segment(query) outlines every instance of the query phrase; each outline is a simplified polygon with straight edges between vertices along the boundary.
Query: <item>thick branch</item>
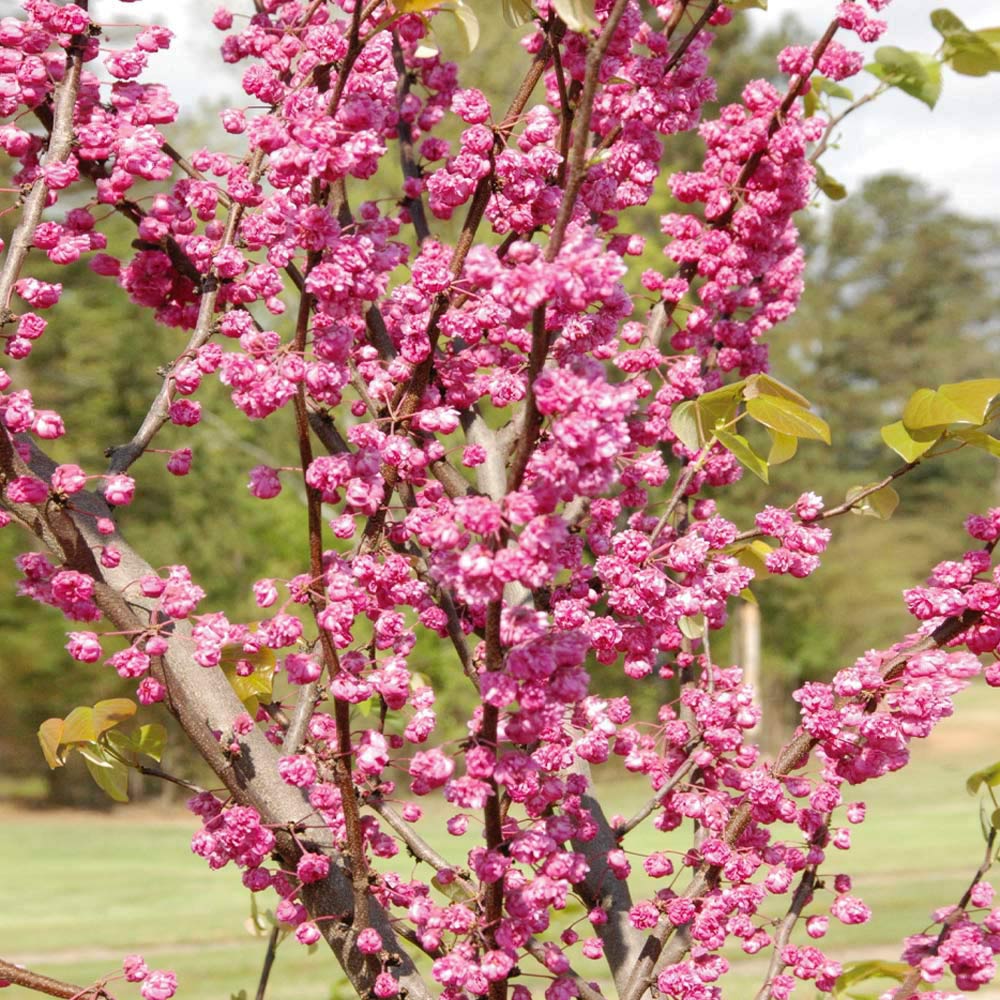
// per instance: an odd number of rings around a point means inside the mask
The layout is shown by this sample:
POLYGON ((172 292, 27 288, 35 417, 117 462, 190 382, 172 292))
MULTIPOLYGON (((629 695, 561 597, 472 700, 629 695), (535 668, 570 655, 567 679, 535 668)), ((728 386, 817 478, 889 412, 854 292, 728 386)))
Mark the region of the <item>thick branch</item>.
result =
MULTIPOLYGON (((588 862, 589 870, 585 880, 573 886, 589 909, 600 908, 607 914, 607 922, 595 926, 595 931, 603 942, 605 958, 614 978, 616 989, 621 993, 627 984, 630 973, 641 953, 645 942, 645 936, 631 924, 628 918, 632 900, 628 883, 616 877, 607 864, 608 852, 620 846, 615 832, 611 827, 598 800, 589 793, 581 797, 581 803, 589 812, 597 828, 597 834, 589 841, 572 840, 573 850, 583 854, 588 862)), ((589 769, 583 761, 576 761, 573 769, 589 775, 589 769)))
POLYGON ((84 987, 78 986, 37 973, 0 958, 0 979, 14 985, 55 997, 66 998, 66 1000, 114 1000, 112 994, 108 993, 102 984, 96 984, 84 987))
MULTIPOLYGON (((221 670, 205 670, 192 658, 195 648, 188 622, 173 622, 168 653, 154 661, 153 673, 167 688, 166 706, 178 720, 188 738, 238 803, 252 806, 276 833, 278 855, 285 866, 293 869, 303 849, 289 831, 313 811, 304 793, 281 780, 278 771, 279 752, 258 728, 239 738, 237 755, 224 753, 216 734, 228 732, 244 709, 221 670)), ((86 492, 74 495, 72 511, 50 504, 41 507, 3 502, 19 522, 45 543, 56 560, 95 578, 95 601, 115 629, 132 635, 155 626, 158 602, 137 592, 134 581, 156 571, 119 535, 99 536, 95 528, 96 518, 108 516, 109 509, 100 496, 86 492), (92 552, 113 543, 123 556, 118 567, 108 570, 97 565, 92 552)), ((360 996, 371 990, 377 970, 354 947, 355 935, 349 926, 354 909, 350 863, 335 846, 331 832, 323 826, 310 829, 311 849, 325 852, 333 861, 328 879, 303 887, 303 900, 312 916, 346 915, 346 920, 320 920, 320 930, 360 996)), ((369 896, 370 923, 380 934, 388 952, 399 961, 391 969, 411 1000, 430 1000, 431 995, 409 956, 400 947, 387 912, 369 896)), ((10 478, 30 472, 47 481, 56 465, 37 450, 33 453, 30 471, 15 455, 8 436, 0 434, 0 472, 10 478)))

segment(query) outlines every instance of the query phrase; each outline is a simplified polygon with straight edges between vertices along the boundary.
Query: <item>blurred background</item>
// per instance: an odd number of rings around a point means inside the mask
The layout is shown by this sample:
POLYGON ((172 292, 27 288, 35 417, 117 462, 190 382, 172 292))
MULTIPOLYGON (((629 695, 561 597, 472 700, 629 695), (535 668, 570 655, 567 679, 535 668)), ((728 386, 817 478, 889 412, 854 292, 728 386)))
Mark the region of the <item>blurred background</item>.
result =
MULTIPOLYGON (((890 94, 847 121, 829 168, 848 188, 835 203, 822 195, 801 224, 810 262, 806 295, 797 314, 771 336, 773 373, 805 394, 833 428, 833 447, 806 442, 792 462, 774 469, 768 489, 751 477, 719 498, 722 512, 747 528, 764 502, 784 506, 809 489, 836 505, 849 488, 879 480, 900 463, 879 438, 878 427, 897 418, 914 388, 1000 374, 1000 199, 978 180, 983 154, 975 134, 946 150, 953 174, 940 174, 941 145, 907 144, 906 115, 932 113, 905 95, 890 94), (870 169, 865 138, 875 127, 889 136, 899 158, 892 173, 870 169)), ((64 651, 66 622, 58 613, 14 596, 14 559, 25 539, 12 528, 0 533, 0 858, 19 858, 3 875, 14 905, 0 909, 0 952, 50 973, 88 983, 146 940, 150 963, 191 970, 183 996, 208 998, 254 989, 262 945, 241 930, 250 905, 234 874, 216 875, 207 892, 204 865, 186 850, 195 822, 179 809, 183 793, 166 783, 135 783, 132 806, 114 811, 77 759, 50 772, 34 735, 43 720, 130 690, 107 666, 74 663, 64 651), (43 859, 39 868, 19 848, 37 844, 43 859), (166 873, 166 896, 149 894, 153 868, 158 886, 166 873)), ((817 574, 807 582, 770 578, 753 587, 760 607, 764 746, 774 749, 796 725, 787 695, 805 680, 826 677, 871 647, 888 645, 913 627, 899 592, 921 581, 939 559, 959 557, 967 546, 962 524, 966 514, 1000 504, 1000 465, 982 453, 961 452, 926 464, 898 484, 902 502, 890 522, 851 516, 833 521, 834 540, 817 574)), ((207 380, 199 394, 206 415, 197 429, 165 428, 155 443, 161 449, 192 446, 195 466, 184 483, 165 472, 166 454, 147 455, 135 469, 141 488, 119 522, 154 566, 185 562, 208 594, 203 610, 224 610, 235 621, 255 618, 249 584, 264 576, 284 578, 299 572, 307 558, 303 497, 290 482, 278 498, 263 504, 248 495, 245 476, 252 465, 296 465, 291 410, 252 424, 229 404, 224 388, 207 380)), ((918 763, 872 794, 872 821, 857 832, 859 863, 888 922, 851 938, 893 960, 892 942, 923 929, 929 908, 955 900, 981 858, 977 806, 962 790, 966 774, 999 758, 995 705, 982 690, 966 694, 967 716, 918 752, 918 763), (887 836, 904 852, 886 859, 887 836)), ((12 366, 16 383, 65 416, 69 433, 53 457, 101 472, 106 448, 129 439, 160 384, 157 369, 181 351, 184 334, 162 328, 81 262, 58 270, 39 255, 30 261, 35 275, 67 287, 47 331, 28 360, 12 366)), ((833 4, 804 3, 803 18, 740 14, 712 48, 722 103, 734 101, 747 78, 774 76, 774 54, 787 43, 808 41, 833 4)), ((240 102, 236 75, 189 75, 191 64, 208 60, 218 34, 192 28, 201 3, 176 3, 164 23, 181 25, 195 56, 176 51, 152 64, 184 99, 206 81, 215 97, 192 104, 168 137, 183 152, 219 142, 218 108, 240 102)), ((479 4, 483 40, 470 57, 446 28, 437 40, 502 107, 526 59, 491 4, 479 4)), ((436 686, 443 731, 460 733, 472 702, 464 686, 450 682, 457 665, 425 636, 412 664, 436 686)), ((343 997, 327 957, 312 959, 292 942, 271 997, 343 997)), ((942 104, 925 123, 927 141, 965 116, 982 115, 997 95, 995 79, 967 81, 947 72, 942 104), (953 111, 944 102, 954 84, 962 98, 953 111)), ((673 208, 664 184, 633 222, 649 241, 629 289, 641 297, 637 277, 645 267, 664 267, 657 217, 673 208)), ((696 137, 679 136, 666 143, 666 170, 698 168, 701 147, 696 137)), ((200 781, 208 778, 172 730, 164 769, 200 781)), ((653 711, 671 693, 666 683, 649 677, 628 689, 639 710, 653 711)), ((933 50, 937 35, 900 8, 912 46, 933 50)), ((125 255, 135 234, 124 221, 109 218, 110 252, 125 255)), ((712 645, 718 663, 738 659, 731 628, 712 645)), ((595 688, 612 692, 621 684, 620 670, 597 667, 595 688)), ((11 163, 0 158, 0 188, 10 189, 11 163)), ((387 165, 379 194, 393 191, 395 165, 387 165)), ((0 235, 7 239, 17 214, 0 213, 0 235)), ((864 77, 851 81, 857 98, 878 81, 864 77)), ((623 796, 643 791, 620 782, 610 794, 623 796)), ((969 26, 987 26, 985 3, 969 26)), ((832 942, 846 951, 852 946, 843 933, 832 942)))

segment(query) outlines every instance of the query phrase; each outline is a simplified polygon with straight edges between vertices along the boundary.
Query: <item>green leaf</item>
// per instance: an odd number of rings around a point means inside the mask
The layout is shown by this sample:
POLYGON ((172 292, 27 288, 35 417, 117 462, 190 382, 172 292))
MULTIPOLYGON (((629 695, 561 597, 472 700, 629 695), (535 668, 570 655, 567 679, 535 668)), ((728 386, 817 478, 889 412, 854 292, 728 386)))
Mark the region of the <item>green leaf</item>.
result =
POLYGON ((755 539, 748 545, 742 545, 734 550, 733 554, 742 565, 753 570, 758 579, 769 575, 765 560, 767 555, 774 550, 772 546, 760 539, 755 539))
POLYGON ((700 638, 704 635, 705 629, 705 618, 703 614, 693 616, 681 616, 678 620, 678 626, 683 636, 691 640, 695 640, 700 638))
POLYGON ((64 761, 59 752, 64 726, 64 720, 56 718, 50 718, 41 724, 37 733, 43 754, 51 770, 63 765, 64 761))
POLYGON ((136 704, 129 699, 123 698, 117 698, 98 702, 94 707, 94 724, 97 736, 113 728, 134 715, 137 709, 136 704))
POLYGON ((996 29, 985 29, 986 34, 971 30, 950 10, 938 9, 931 13, 931 23, 944 39, 944 57, 953 70, 963 75, 980 76, 1000 71, 1000 49, 994 43, 996 29))
POLYGON ((822 441, 829 445, 831 440, 829 426, 824 420, 790 399, 774 396, 759 396, 747 401, 746 406, 747 412, 754 420, 778 432, 795 437, 822 441))
POLYGON ((853 92, 842 85, 815 73, 811 78, 811 82, 813 89, 830 97, 853 101, 853 92))
POLYGON ((764 10, 768 10, 768 0, 723 0, 725 6, 735 10, 757 9, 764 10))
POLYGON ((167 731, 165 727, 156 723, 141 725, 132 735, 132 742, 138 752, 158 762, 161 760, 163 750, 166 746, 167 736, 167 731))
POLYGON ((766 461, 756 453, 745 438, 738 434, 726 431, 718 430, 714 433, 718 441, 745 467, 764 482, 768 484, 768 466, 766 461))
POLYGON ((745 588, 740 591, 738 596, 744 601, 755 606, 759 606, 757 599, 750 588, 745 588))
POLYGON ((772 445, 767 460, 769 466, 781 464, 793 458, 797 451, 798 438, 793 435, 784 434, 769 427, 767 431, 771 439, 772 445))
POLYGON ((843 184, 832 177, 821 166, 817 164, 815 178, 818 189, 833 201, 839 201, 845 199, 848 193, 846 188, 843 184))
POLYGON ((902 421, 908 431, 936 429, 942 430, 954 423, 979 424, 979 418, 971 415, 964 409, 938 391, 922 387, 912 394, 904 409, 902 421))
POLYGON ((594 0, 552 0, 552 6, 557 14, 565 23, 570 30, 581 32, 586 32, 600 29, 600 25, 594 14, 594 0))
POLYGON ((156 761, 160 761, 167 736, 167 731, 163 726, 155 723, 140 726, 129 735, 117 729, 108 732, 105 737, 108 744, 117 754, 134 767, 137 763, 137 755, 142 754, 156 761))
MULTIPOLYGON (((899 506, 900 498, 898 494, 891 486, 887 486, 865 497, 863 501, 856 506, 852 508, 852 513, 863 515, 873 516, 882 520, 888 520, 899 506)), ((863 492, 875 484, 869 484, 865 486, 854 487, 848 490, 846 496, 847 502, 851 502, 863 492)))
POLYGON ((1000 785, 1000 760, 971 774, 966 781, 966 786, 967 792, 971 795, 975 795, 980 789, 984 785, 991 788, 1000 785))
POLYGON ((502 0, 502 10, 503 16, 508 25, 515 28, 531 20, 535 13, 529 0, 502 0))
POLYGON ((832 994, 834 998, 842 998, 853 995, 845 992, 850 988, 858 985, 869 980, 880 979, 891 979, 901 983, 912 969, 908 964, 900 962, 891 962, 880 960, 870 960, 845 964, 841 975, 837 980, 832 994))
POLYGON ((992 812, 990 819, 990 823, 993 829, 1000 830, 1000 809, 997 809, 992 812))
POLYGON ((454 902, 459 903, 464 903, 475 897, 460 880, 456 879, 446 883, 442 883, 436 874, 431 880, 431 884, 439 891, 454 902))
POLYGON ((982 423, 987 415, 992 401, 1000 392, 1000 378, 985 378, 941 385, 936 392, 956 406, 977 422, 982 423))
POLYGON ((276 666, 276 661, 272 650, 264 650, 245 659, 255 662, 254 672, 244 676, 236 673, 236 663, 224 660, 220 666, 237 696, 251 715, 255 715, 260 700, 270 700, 273 688, 273 679, 276 666))
POLYGON ((95 783, 113 800, 119 802, 127 802, 128 768, 121 762, 113 758, 107 757, 100 763, 95 762, 92 755, 87 755, 85 763, 95 783))
POLYGON ((763 374, 756 374, 748 377, 745 381, 743 392, 743 398, 747 400, 763 395, 776 397, 788 400, 795 403, 804 408, 810 408, 810 401, 795 390, 769 375, 763 374))
POLYGON ((881 435, 884 442, 894 451, 908 463, 914 462, 931 449, 941 436, 941 430, 933 429, 929 431, 909 431, 900 420, 881 428, 881 435))
POLYGON ((670 428, 684 446, 693 451, 700 449, 703 443, 700 431, 697 412, 694 400, 686 400, 673 407, 670 419, 670 428))
POLYGON ((819 109, 819 97, 818 92, 811 87, 805 94, 803 98, 804 117, 809 118, 814 116, 819 109))
POLYGON ((453 2, 443 5, 441 9, 443 13, 451 14, 455 19, 465 46, 466 54, 472 53, 478 45, 480 34, 480 28, 478 19, 475 13, 464 0, 453 0, 453 2))
POLYGON ((718 423, 726 424, 735 417, 739 402, 744 390, 745 380, 741 380, 699 396, 695 401, 702 431, 707 439, 718 423))
POLYGON ((875 53, 875 62, 864 66, 867 71, 889 85, 899 89, 933 109, 941 95, 942 81, 940 62, 932 55, 915 51, 907 51, 894 46, 882 46, 875 53))

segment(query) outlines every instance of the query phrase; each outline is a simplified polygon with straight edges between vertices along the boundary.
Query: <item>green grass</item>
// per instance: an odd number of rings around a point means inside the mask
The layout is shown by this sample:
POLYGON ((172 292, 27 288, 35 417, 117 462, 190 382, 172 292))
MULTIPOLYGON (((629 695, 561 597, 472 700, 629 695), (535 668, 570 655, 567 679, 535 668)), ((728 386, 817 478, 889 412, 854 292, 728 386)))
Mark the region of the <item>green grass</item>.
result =
MULTIPOLYGON (((182 985, 180 1000, 223 1000, 243 988, 253 998, 265 943, 247 933, 248 897, 233 869, 213 873, 188 849, 195 819, 131 806, 106 816, 7 810, 0 824, 0 856, 4 858, 0 915, 0 955, 61 979, 84 985, 118 969, 123 954, 143 953, 151 967, 174 968, 182 985)), ((913 764, 901 772, 845 794, 868 802, 868 820, 853 829, 853 848, 847 856, 831 849, 824 875, 848 870, 854 878, 854 891, 872 907, 875 918, 867 927, 846 928, 831 920, 830 934, 820 944, 837 959, 898 958, 900 939, 925 928, 930 910, 958 899, 980 861, 983 847, 976 801, 966 794, 963 781, 970 772, 1000 757, 1000 729, 996 725, 1000 694, 978 687, 960 697, 958 716, 943 723, 932 739, 915 745, 913 764)), ((289 940, 280 947, 268 994, 269 1000, 339 1000, 347 997, 334 962, 323 948, 313 954, 289 940)), ((737 951, 730 956, 734 967, 722 984, 727 1000, 753 998, 766 965, 737 951)), ((642 892, 641 855, 657 849, 684 849, 682 835, 660 835, 646 822, 627 841, 642 892)), ((647 794, 641 780, 608 783, 603 796, 608 814, 630 814, 647 794)), ((440 830, 432 807, 420 830, 445 856, 455 856, 472 843, 472 834, 458 843, 440 830)), ((580 971, 599 978, 602 964, 581 960, 580 971)), ((112 989, 120 999, 138 995, 136 989, 117 983, 112 989)), ((6 990, 1 1000, 27 1000, 28 990, 6 990)), ((813 997, 804 987, 794 995, 802 1000, 813 997)))

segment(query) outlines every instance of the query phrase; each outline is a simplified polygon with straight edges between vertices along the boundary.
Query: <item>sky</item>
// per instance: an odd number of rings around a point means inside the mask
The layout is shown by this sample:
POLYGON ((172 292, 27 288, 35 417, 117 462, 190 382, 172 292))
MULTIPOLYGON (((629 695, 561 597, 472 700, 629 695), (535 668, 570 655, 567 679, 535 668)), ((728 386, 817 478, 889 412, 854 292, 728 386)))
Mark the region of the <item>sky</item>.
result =
MULTIPOLYGON (((889 171, 905 172, 922 180, 932 189, 948 195, 951 206, 970 215, 1000 217, 1000 73, 980 78, 960 76, 945 68, 942 97, 933 111, 913 98, 892 90, 848 118, 843 124, 841 148, 828 150, 822 161, 826 171, 853 191, 866 177, 889 171)), ((194 94, 233 95, 233 101, 243 105, 231 68, 225 68, 211 50, 223 36, 210 26, 205 33, 207 15, 217 4, 203 0, 164 0, 149 5, 149 18, 158 10, 171 12, 161 20, 179 34, 172 50, 154 58, 155 71, 183 102, 194 94), (198 46, 194 58, 178 58, 190 40, 198 46)), ((971 28, 1000 27, 1000 0, 895 0, 883 14, 890 26, 880 43, 931 53, 941 40, 929 21, 931 11, 944 3, 971 28)), ((836 0, 769 0, 769 10, 751 12, 752 22, 763 30, 786 14, 795 14, 818 38, 836 8, 836 0)), ((848 82, 857 96, 876 84, 874 78, 865 74, 848 82)), ((229 9, 251 8, 250 0, 228 0, 229 9)))

